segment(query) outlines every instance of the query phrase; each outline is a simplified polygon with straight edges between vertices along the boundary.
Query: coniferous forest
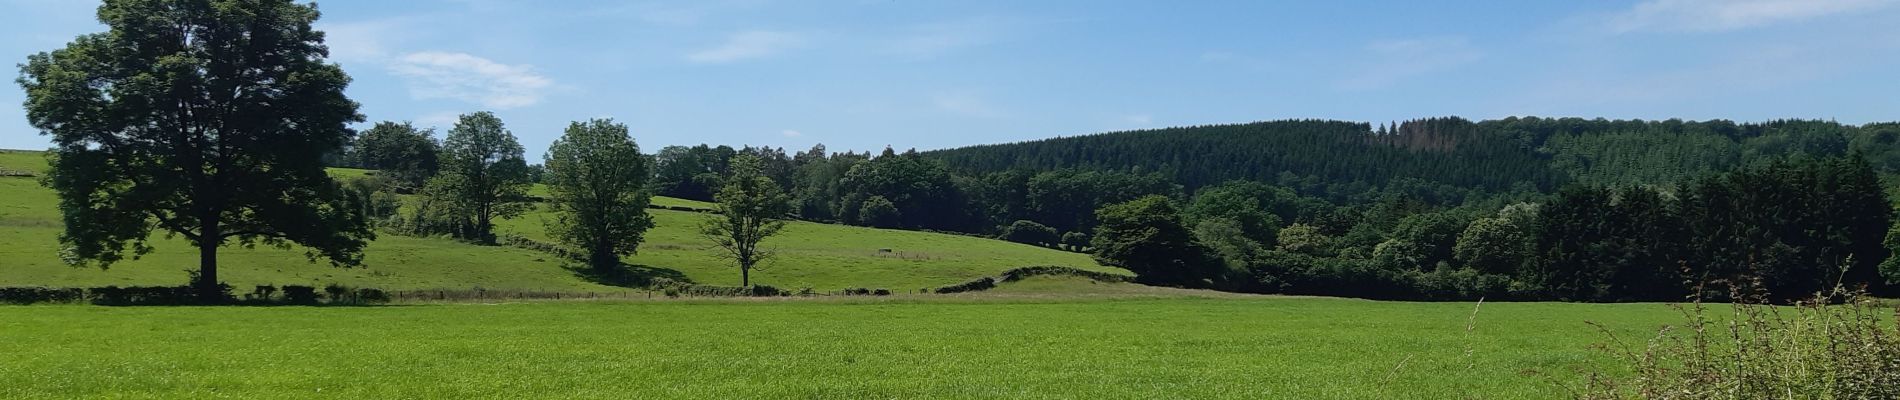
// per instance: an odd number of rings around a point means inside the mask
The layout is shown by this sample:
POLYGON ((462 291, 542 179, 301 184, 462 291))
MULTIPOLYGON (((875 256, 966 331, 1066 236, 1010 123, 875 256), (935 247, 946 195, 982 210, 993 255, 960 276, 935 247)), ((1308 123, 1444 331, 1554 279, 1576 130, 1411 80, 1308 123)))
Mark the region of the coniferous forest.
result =
POLYGON ((1841 282, 1888 294, 1900 278, 1900 262, 1888 262, 1892 178, 1900 169, 1900 124, 1849 125, 1817 120, 1781 120, 1756 123, 1517 117, 1479 121, 1448 117, 1375 124, 1319 120, 1292 120, 1119 132, 930 151, 829 152, 822 144, 801 152, 769 147, 674 146, 656 152, 653 191, 659 195, 709 201, 734 156, 744 154, 762 159, 764 173, 792 197, 794 215, 800 219, 879 227, 959 232, 1095 254, 1105 263, 1142 272, 1152 282, 1247 292, 1337 295, 1389 299, 1521 299, 1589 301, 1653 301, 1724 297, 1728 293, 1695 288, 1744 283, 1784 298, 1802 297, 1841 282), (1118 259, 1102 249, 1159 244, 1136 259, 1118 259))

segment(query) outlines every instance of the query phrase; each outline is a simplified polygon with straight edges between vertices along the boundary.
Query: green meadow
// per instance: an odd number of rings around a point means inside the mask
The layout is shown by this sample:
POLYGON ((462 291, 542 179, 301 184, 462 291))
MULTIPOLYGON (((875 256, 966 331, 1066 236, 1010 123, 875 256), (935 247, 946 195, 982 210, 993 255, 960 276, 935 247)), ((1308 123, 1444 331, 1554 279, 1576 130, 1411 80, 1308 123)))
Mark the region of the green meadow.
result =
MULTIPOLYGON (((839 299, 447 304, 365 307, 154 307, 30 306, 0 308, 0 398, 319 398, 1127 398, 1548 398, 1565 396, 1564 383, 1575 384, 1578 369, 1605 359, 1589 347, 1606 339, 1584 321, 1604 322, 1626 337, 1641 337, 1679 316, 1657 304, 1486 303, 1477 314, 1475 329, 1467 331, 1473 303, 1416 303, 1323 298, 1191 295, 1152 291, 1145 296, 1024 298, 998 294, 839 299)), ((1020 283, 1078 289, 1064 279, 1036 278, 1020 283)), ((1079 283, 1112 293, 1141 290, 1118 285, 1079 283)))

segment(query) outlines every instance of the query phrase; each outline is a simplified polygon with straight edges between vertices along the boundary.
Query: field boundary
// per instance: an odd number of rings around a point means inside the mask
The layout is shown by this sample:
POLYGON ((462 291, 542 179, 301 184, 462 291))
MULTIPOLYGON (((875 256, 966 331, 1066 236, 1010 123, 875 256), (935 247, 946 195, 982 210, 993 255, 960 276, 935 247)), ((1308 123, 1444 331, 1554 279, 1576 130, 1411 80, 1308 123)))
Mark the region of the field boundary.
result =
POLYGON ((1086 270, 1067 266, 1049 265, 1040 265, 1014 268, 1003 272, 997 276, 987 276, 956 284, 936 288, 930 291, 939 294, 949 294, 982 291, 994 288, 1000 283, 1013 282, 1036 276, 1068 276, 1079 277, 1105 283, 1126 283, 1133 282, 1133 278, 1129 276, 1086 270))

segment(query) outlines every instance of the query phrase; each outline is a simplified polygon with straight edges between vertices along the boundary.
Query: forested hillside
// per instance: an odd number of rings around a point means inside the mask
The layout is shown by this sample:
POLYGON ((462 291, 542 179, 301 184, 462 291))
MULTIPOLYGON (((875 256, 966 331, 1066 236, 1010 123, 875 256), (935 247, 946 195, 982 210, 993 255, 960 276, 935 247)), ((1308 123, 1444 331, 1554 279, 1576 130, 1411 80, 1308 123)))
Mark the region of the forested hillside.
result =
POLYGON ((1188 127, 1112 133, 925 152, 924 157, 942 160, 954 170, 967 174, 1014 169, 1047 170, 1070 168, 1158 172, 1190 190, 1238 179, 1266 182, 1308 182, 1308 186, 1343 188, 1368 184, 1376 186, 1403 179, 1420 179, 1462 187, 1499 191, 1518 185, 1547 190, 1563 180, 1534 152, 1534 146, 1461 118, 1434 118, 1375 128, 1366 123, 1314 120, 1297 120, 1188 127))
POLYGON ((1089 250, 1103 262, 1137 271, 1158 271, 1150 282, 1245 291, 1397 298, 1512 298, 1610 301, 1678 299, 1696 282, 1771 281, 1758 289, 1796 297, 1838 280, 1882 291, 1900 272, 1899 262, 1883 277, 1878 270, 1890 253, 1882 244, 1891 223, 1891 204, 1881 178, 1900 171, 1900 124, 1847 125, 1828 121, 1790 120, 1757 123, 1526 118, 1479 121, 1448 117, 1379 124, 1315 120, 1295 120, 1119 132, 923 152, 827 153, 823 145, 788 155, 783 149, 721 146, 669 147, 657 153, 654 189, 663 195, 705 199, 734 155, 752 155, 766 162, 766 174, 791 194, 800 218, 860 225, 969 232, 1047 246, 1089 250))
POLYGON ((1900 154, 1895 154, 1900 125, 1889 123, 1854 126, 1825 121, 1790 120, 1740 124, 1724 120, 1698 122, 1519 117, 1474 122, 1452 116, 1378 125, 1343 121, 1292 120, 1119 132, 922 152, 925 157, 942 160, 955 172, 976 174, 1014 169, 1047 170, 1070 168, 1158 172, 1190 189, 1241 178, 1315 190, 1302 193, 1340 196, 1410 178, 1462 188, 1501 191, 1516 188, 1552 189, 1568 182, 1603 184, 1666 184, 1707 172, 1790 155, 1833 156, 1860 150, 1886 172, 1900 171, 1900 154))

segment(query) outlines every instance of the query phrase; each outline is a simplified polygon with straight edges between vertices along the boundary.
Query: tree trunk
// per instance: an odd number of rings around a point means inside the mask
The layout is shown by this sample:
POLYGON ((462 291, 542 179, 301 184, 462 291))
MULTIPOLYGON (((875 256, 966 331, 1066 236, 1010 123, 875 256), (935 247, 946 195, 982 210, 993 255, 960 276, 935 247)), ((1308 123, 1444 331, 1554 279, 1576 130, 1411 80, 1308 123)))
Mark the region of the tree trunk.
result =
POLYGON ((742 287, 750 287, 749 282, 749 274, 750 266, 742 266, 742 287))
POLYGON ((218 223, 215 219, 201 220, 200 237, 196 244, 200 251, 200 266, 197 279, 195 283, 200 302, 214 302, 221 301, 224 294, 219 285, 217 262, 218 251, 222 237, 218 223))
POLYGON ((618 258, 611 250, 611 245, 604 243, 596 243, 590 251, 590 263, 597 271, 604 272, 613 271, 619 262, 618 258))

